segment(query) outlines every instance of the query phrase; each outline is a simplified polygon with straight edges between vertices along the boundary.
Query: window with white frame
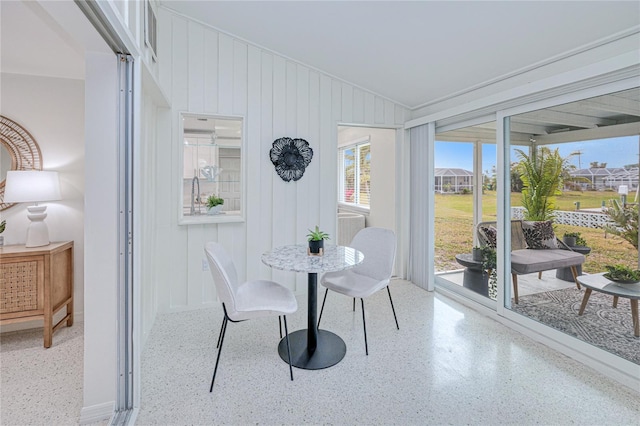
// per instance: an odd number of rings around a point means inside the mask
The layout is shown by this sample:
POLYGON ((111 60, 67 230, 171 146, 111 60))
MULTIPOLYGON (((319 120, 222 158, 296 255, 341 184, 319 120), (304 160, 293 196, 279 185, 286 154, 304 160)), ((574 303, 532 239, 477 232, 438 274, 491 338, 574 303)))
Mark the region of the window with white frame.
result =
POLYGON ((371 181, 371 145, 368 137, 356 142, 340 147, 338 151, 339 177, 340 186, 339 191, 339 202, 366 208, 370 207, 371 181))

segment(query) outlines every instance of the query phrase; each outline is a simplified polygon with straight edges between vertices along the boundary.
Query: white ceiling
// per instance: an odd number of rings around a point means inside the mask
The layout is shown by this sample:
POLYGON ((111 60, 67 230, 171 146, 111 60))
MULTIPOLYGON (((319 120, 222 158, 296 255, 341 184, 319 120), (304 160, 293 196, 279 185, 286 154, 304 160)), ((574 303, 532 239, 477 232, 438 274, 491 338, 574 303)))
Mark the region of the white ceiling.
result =
POLYGON ((285 2, 263 1, 222 1, 160 0, 161 5, 219 29, 350 82, 412 108, 435 101, 495 79, 633 27, 640 25, 640 1, 495 1, 491 2, 477 1, 303 1, 285 2))

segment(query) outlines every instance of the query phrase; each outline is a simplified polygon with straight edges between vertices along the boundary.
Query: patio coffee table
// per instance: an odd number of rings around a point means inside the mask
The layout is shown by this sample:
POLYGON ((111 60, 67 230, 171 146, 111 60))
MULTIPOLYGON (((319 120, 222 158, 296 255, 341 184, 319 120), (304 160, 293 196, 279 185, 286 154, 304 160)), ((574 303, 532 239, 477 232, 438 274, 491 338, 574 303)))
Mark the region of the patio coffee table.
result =
POLYGON ((602 293, 609 294, 614 296, 613 307, 617 307, 618 298, 622 297, 630 299, 632 320, 634 331, 634 336, 640 337, 640 324, 638 306, 638 301, 640 298, 640 283, 632 284, 621 284, 613 282, 603 276, 603 273, 590 275, 582 275, 577 277, 577 281, 584 286, 586 290, 580 307, 578 315, 582 315, 584 311, 592 291, 594 290, 602 293))

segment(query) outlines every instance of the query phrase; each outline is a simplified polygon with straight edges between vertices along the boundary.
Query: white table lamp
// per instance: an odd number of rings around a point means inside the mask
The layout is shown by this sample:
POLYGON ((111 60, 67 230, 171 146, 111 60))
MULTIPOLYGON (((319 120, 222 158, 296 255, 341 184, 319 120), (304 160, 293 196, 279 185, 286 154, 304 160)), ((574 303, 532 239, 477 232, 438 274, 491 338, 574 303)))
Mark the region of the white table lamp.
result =
POLYGON ((58 172, 53 171, 8 171, 6 176, 4 202, 13 203, 34 202, 34 205, 27 207, 28 213, 28 218, 32 221, 27 231, 26 247, 34 247, 45 246, 50 243, 48 229, 44 220, 47 216, 46 211, 46 205, 38 205, 38 202, 61 200, 58 172))

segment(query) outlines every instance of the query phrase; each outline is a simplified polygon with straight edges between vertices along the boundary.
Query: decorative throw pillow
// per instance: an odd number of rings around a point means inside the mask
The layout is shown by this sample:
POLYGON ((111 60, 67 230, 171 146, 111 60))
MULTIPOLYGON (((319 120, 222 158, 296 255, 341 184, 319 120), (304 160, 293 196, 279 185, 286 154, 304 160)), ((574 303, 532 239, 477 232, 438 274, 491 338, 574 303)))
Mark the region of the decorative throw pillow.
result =
POLYGON ((480 229, 481 233, 484 235, 485 239, 486 240, 489 247, 493 248, 497 248, 497 229, 490 225, 488 226, 481 226, 480 229))
POLYGON ((523 221, 522 226, 524 235, 528 248, 533 249, 557 249, 558 247, 555 234, 552 225, 552 221, 523 221))

